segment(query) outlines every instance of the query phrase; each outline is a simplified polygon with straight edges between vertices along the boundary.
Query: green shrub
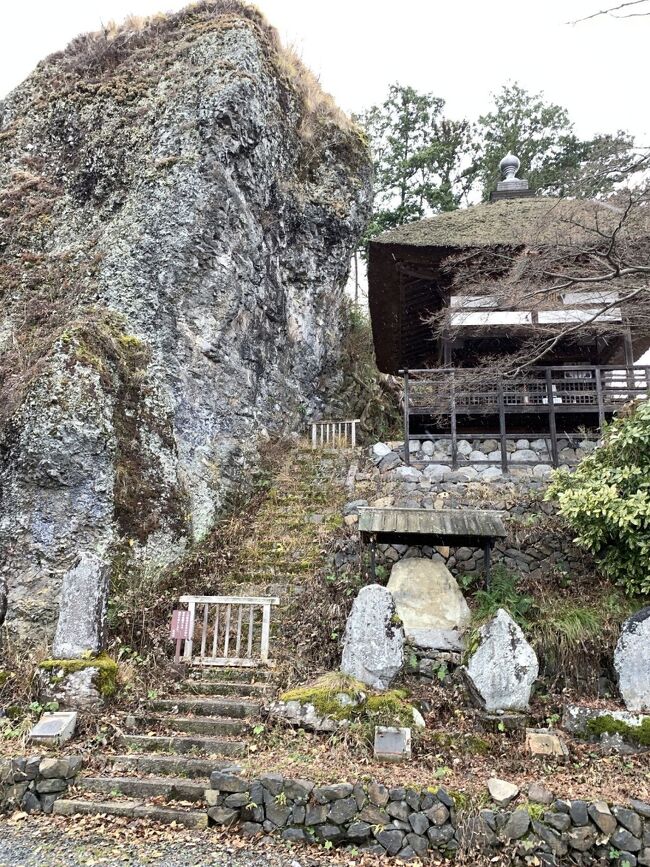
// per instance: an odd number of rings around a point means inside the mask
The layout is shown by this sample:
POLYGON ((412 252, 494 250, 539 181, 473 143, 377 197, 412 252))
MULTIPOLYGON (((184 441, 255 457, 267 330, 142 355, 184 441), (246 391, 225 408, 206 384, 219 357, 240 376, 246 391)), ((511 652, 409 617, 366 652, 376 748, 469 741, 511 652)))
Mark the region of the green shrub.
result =
POLYGON ((534 607, 534 598, 530 595, 522 592, 516 587, 521 577, 511 572, 501 565, 497 565, 492 571, 489 589, 476 591, 474 597, 476 604, 474 615, 475 625, 480 625, 493 617, 499 608, 503 608, 507 610, 515 621, 524 629, 528 626, 530 616, 534 607))
POLYGON ((631 594, 650 594, 650 402, 641 402, 627 415, 616 418, 604 431, 602 446, 583 459, 571 475, 565 470, 556 471, 545 498, 557 500, 560 514, 577 534, 575 541, 598 558, 603 572, 631 594))

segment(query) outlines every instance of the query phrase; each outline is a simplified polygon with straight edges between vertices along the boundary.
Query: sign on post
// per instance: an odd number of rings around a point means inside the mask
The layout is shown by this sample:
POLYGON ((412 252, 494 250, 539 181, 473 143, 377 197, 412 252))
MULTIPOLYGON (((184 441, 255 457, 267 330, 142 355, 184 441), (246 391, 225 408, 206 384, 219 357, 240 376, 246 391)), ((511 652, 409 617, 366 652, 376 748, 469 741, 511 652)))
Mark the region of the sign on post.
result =
POLYGON ((190 627, 191 621, 190 616, 190 612, 186 610, 174 610, 172 616, 172 620, 170 632, 170 638, 176 640, 175 661, 176 665, 180 663, 180 657, 181 641, 190 639, 190 627))

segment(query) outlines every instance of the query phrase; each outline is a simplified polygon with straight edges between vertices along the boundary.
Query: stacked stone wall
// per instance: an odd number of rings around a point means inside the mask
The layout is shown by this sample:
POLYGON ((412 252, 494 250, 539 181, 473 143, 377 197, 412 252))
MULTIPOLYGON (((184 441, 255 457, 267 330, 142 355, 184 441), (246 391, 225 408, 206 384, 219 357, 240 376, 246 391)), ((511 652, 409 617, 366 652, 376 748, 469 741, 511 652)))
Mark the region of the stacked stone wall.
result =
POLYGON ((66 793, 82 767, 82 757, 72 756, 55 758, 38 756, 0 759, 0 812, 20 809, 28 813, 37 812, 51 813, 55 801, 66 793))
POLYGON ((421 790, 409 787, 388 788, 378 782, 323 785, 302 779, 291 779, 272 773, 248 781, 237 769, 212 772, 210 789, 206 790, 211 822, 224 826, 239 824, 245 835, 278 834, 288 842, 310 842, 351 847, 370 854, 395 856, 406 862, 431 855, 450 859, 459 850, 509 853, 514 864, 560 865, 568 855, 573 863, 584 865, 610 864, 614 849, 618 866, 650 865, 650 805, 632 799, 629 807, 610 806, 603 801, 556 800, 549 791, 544 803, 508 804, 499 809, 497 803, 470 816, 459 807, 467 799, 460 795, 452 796, 442 788, 432 787, 421 790))

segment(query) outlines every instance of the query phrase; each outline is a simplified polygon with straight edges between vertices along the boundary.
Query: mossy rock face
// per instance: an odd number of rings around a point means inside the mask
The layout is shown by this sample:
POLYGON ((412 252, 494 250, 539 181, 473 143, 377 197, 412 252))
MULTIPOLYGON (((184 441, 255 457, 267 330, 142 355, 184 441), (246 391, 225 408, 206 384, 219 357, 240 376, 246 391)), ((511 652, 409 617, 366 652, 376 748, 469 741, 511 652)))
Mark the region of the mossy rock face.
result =
POLYGON ((646 747, 650 747, 650 717, 645 718, 639 726, 631 725, 610 715, 602 715, 587 722, 586 729, 589 734, 599 737, 604 734, 613 735, 620 735, 624 741, 636 745, 646 747))
POLYGON ((280 696, 280 700, 284 702, 296 701, 302 704, 311 704, 320 715, 339 721, 350 721, 368 722, 376 725, 411 726, 413 722, 413 709, 406 699, 407 693, 401 690, 394 690, 382 693, 372 693, 365 684, 343 675, 331 674, 318 679, 314 684, 287 691, 280 696))
POLYGON ((43 691, 47 699, 59 701, 63 706, 85 708, 95 706, 112 697, 117 691, 118 664, 104 652, 98 656, 79 659, 46 659, 39 666, 45 680, 43 691))

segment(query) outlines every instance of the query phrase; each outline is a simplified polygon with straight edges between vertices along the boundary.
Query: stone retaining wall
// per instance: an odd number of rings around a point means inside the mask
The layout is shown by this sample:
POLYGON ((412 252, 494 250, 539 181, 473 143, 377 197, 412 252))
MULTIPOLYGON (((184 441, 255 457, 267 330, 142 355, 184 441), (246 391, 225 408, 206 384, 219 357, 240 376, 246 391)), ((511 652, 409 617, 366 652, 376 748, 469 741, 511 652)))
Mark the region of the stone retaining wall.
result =
MULTIPOLYGON (((425 441, 410 444, 428 449, 426 454, 420 450, 412 455, 424 459, 411 466, 404 465, 402 444, 378 444, 370 449, 370 470, 360 475, 376 481, 377 498, 356 502, 354 512, 361 505, 433 509, 466 508, 499 510, 507 516, 508 537, 495 545, 493 563, 503 563, 508 569, 542 578, 558 571, 570 573, 593 567, 592 559, 572 542, 572 533, 556 518, 553 504, 544 502, 543 497, 552 468, 549 463, 526 466, 511 465, 505 476, 499 467, 474 464, 453 470, 449 464, 440 463, 442 456, 440 452, 427 453, 437 447, 450 447, 447 441, 425 441)), ((442 560, 454 575, 481 573, 483 566, 483 550, 463 546, 456 548, 396 545, 379 545, 379 561, 388 566, 404 557, 421 556, 442 560)), ((469 450, 482 448, 484 458, 495 440, 461 441, 469 450)), ((524 446, 534 446, 540 451, 542 441, 521 440, 508 443, 511 448, 522 447, 512 455, 525 454, 524 446)), ((595 445, 586 440, 581 443, 584 449, 570 450, 580 457, 595 445)))
POLYGON ((225 826, 241 822, 241 830, 249 835, 277 833, 287 841, 349 846, 363 852, 395 856, 407 861, 429 854, 450 857, 459 849, 484 849, 496 854, 500 849, 512 854, 514 864, 560 865, 570 853, 572 864, 612 864, 612 852, 618 866, 650 865, 650 805, 633 800, 628 807, 609 806, 603 801, 594 802, 554 800, 552 794, 540 786, 531 786, 529 796, 538 802, 521 804, 508 803, 500 808, 496 803, 470 817, 460 807, 462 796, 454 797, 438 786, 422 790, 403 787, 388 788, 378 782, 318 785, 308 780, 287 778, 271 773, 254 780, 245 780, 236 768, 213 772, 206 798, 211 805, 207 814, 214 823, 225 826))
MULTIPOLYGON (((492 481, 502 477, 500 443, 495 439, 470 438, 457 440, 457 459, 460 471, 465 473, 466 479, 451 479, 459 481, 477 479, 492 481)), ((521 477, 546 478, 552 469, 550 439, 522 439, 508 440, 506 446, 509 473, 521 477)), ((438 464, 441 469, 436 471, 437 476, 451 470, 452 450, 450 441, 446 439, 410 440, 409 447, 411 464, 422 465, 430 472, 431 466, 438 464)), ((576 436, 558 439, 558 461, 560 466, 574 466, 584 457, 596 448, 596 441, 576 436)), ((396 456, 402 464, 403 443, 394 444, 391 453, 382 455, 380 469, 391 469, 397 466, 396 456)))
POLYGON ((0 759, 0 812, 16 809, 21 809, 28 813, 35 812, 51 813, 54 802, 65 793, 82 767, 82 756, 74 756, 55 758, 33 756, 8 759, 0 759))

